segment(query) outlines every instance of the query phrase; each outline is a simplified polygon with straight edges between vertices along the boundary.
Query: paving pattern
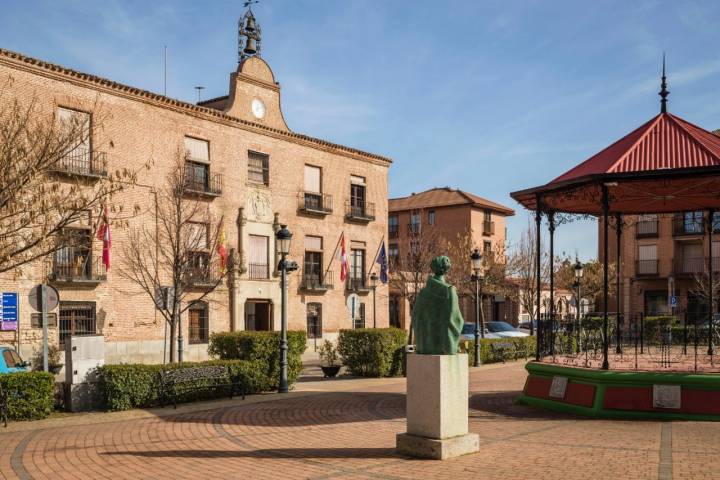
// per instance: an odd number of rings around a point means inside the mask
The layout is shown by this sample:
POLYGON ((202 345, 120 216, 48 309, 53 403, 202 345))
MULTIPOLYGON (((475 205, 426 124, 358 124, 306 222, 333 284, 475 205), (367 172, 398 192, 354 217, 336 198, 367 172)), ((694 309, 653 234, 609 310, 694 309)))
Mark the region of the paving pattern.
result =
POLYGON ((720 474, 720 424, 705 422, 632 422, 589 420, 539 411, 513 404, 526 378, 521 363, 481 367, 471 372, 470 429, 481 436, 480 453, 442 462, 413 460, 397 456, 394 451, 395 434, 405 431, 403 379, 299 382, 298 392, 282 397, 275 395, 212 403, 172 410, 114 414, 79 415, 32 423, 16 423, 0 434, 0 478, 105 479, 182 479, 187 478, 266 479, 469 479, 664 479, 717 478, 720 474))

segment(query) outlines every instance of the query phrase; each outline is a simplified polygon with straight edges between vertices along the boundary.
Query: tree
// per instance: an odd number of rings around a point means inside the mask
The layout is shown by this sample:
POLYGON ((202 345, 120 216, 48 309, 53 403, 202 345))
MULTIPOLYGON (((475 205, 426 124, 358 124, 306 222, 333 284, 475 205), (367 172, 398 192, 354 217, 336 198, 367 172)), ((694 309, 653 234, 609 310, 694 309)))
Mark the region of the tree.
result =
MULTIPOLYGON (((24 265, 46 257, 64 246, 71 246, 77 236, 67 235, 67 227, 87 219, 89 214, 100 214, 103 205, 107 206, 113 195, 135 181, 135 174, 126 170, 119 170, 106 176, 99 176, 91 181, 81 175, 67 175, 67 158, 73 158, 90 163, 96 152, 89 150, 90 125, 79 117, 60 118, 56 110, 52 115, 45 113, 35 97, 25 104, 17 100, 9 101, 4 97, 5 89, 13 84, 13 80, 10 76, 0 90, 0 273, 19 270, 24 265)), ((93 125, 95 129, 101 128, 103 116, 96 104, 93 125)))
MULTIPOLYGON (((603 263, 595 259, 583 263, 583 275, 581 283, 581 294, 583 298, 588 298, 592 301, 593 308, 603 300, 603 263)), ((567 255, 557 261, 557 265, 555 273, 555 286, 572 291, 575 298, 577 294, 575 286, 575 259, 567 255)), ((615 264, 611 263, 608 268, 609 286, 609 295, 614 295, 616 286, 615 264)), ((576 297, 576 302, 580 301, 576 297)))
POLYGON ((222 222, 212 218, 207 205, 196 198, 188 196, 184 157, 178 152, 175 168, 168 173, 164 184, 155 193, 156 203, 151 222, 146 221, 132 229, 122 251, 123 263, 119 269, 120 275, 131 282, 152 299, 168 324, 170 331, 170 361, 175 362, 175 339, 177 334, 178 360, 182 362, 182 332, 180 328, 182 315, 195 303, 207 300, 209 295, 221 284, 226 274, 224 261, 218 252, 222 222))

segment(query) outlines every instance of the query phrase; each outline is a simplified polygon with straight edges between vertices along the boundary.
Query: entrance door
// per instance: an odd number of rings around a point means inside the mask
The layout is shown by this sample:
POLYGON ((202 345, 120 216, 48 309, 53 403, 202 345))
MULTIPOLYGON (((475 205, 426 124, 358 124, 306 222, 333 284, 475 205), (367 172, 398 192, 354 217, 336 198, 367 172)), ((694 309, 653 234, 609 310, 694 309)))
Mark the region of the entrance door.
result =
POLYGON ((272 313, 272 304, 267 300, 248 300, 245 304, 245 330, 254 331, 269 331, 273 330, 272 313))

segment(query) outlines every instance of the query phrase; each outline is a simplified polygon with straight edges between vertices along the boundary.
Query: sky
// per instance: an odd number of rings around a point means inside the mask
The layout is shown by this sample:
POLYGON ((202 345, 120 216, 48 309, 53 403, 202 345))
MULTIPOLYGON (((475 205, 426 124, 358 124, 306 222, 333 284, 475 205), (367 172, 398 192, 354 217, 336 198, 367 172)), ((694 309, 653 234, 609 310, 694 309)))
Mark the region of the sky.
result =
MULTIPOLYGON (((544 184, 659 114, 659 88, 662 53, 668 54, 669 111, 709 130, 720 129, 720 52, 719 48, 720 1, 595 1, 365 0, 262 0, 252 8, 262 29, 262 57, 269 63, 282 87, 283 112, 291 130, 393 158, 388 180, 391 198, 438 186, 459 188, 514 208, 517 214, 508 221, 509 244, 517 241, 531 218, 508 194, 513 191, 544 184)), ((167 96, 193 102, 197 99, 196 85, 204 86, 204 99, 227 94, 229 78, 237 63, 237 19, 245 12, 240 0, 152 0, 1 0, 0 47, 158 93, 164 90, 163 63, 164 45, 168 48, 167 96)), ((555 250, 588 259, 597 257, 597 225, 591 220, 557 227, 555 250)))

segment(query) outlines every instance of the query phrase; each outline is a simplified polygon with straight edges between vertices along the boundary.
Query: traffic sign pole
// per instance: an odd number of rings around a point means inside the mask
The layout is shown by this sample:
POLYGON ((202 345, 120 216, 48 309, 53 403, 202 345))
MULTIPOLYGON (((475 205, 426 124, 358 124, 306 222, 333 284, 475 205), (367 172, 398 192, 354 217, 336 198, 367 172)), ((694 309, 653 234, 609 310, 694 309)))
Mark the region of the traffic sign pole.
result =
POLYGON ((48 336, 47 313, 47 295, 46 284, 41 284, 40 289, 41 320, 43 328, 43 368, 45 372, 49 372, 48 357, 48 336))

